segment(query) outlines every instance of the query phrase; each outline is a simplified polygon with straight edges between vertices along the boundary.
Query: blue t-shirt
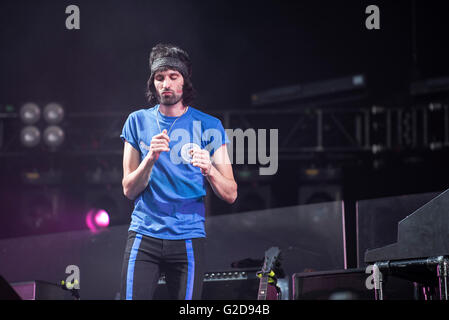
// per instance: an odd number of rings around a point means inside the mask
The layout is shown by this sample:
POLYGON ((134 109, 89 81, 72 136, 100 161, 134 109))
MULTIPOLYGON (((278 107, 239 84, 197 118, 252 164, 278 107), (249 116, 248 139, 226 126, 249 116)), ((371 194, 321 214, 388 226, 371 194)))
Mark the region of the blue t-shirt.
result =
POLYGON ((205 210, 203 197, 206 195, 205 178, 201 173, 201 169, 190 164, 181 154, 184 145, 193 143, 210 152, 211 157, 216 150, 229 141, 220 120, 191 107, 181 117, 168 117, 159 112, 159 105, 148 109, 142 109, 131 113, 126 120, 120 137, 128 142, 140 153, 141 162, 148 153, 152 137, 166 129, 170 138, 169 152, 161 152, 152 169, 148 185, 135 200, 131 219, 130 230, 149 236, 164 239, 185 239, 206 237, 204 226, 205 216, 205 210))

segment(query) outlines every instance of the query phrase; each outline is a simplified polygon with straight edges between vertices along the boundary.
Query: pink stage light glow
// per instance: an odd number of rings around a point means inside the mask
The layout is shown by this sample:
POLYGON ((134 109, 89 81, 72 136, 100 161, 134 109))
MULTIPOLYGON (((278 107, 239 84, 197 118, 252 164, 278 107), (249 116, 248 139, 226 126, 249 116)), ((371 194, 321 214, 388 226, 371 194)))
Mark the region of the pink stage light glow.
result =
POLYGON ((104 210, 99 210, 95 215, 95 221, 98 226, 103 227, 107 227, 109 224, 109 217, 108 213, 104 210))
POLYGON ((105 210, 101 209, 99 210, 95 209, 91 209, 87 214, 85 220, 87 226, 91 232, 96 233, 107 227, 108 227, 110 221, 109 216, 109 215, 105 210))

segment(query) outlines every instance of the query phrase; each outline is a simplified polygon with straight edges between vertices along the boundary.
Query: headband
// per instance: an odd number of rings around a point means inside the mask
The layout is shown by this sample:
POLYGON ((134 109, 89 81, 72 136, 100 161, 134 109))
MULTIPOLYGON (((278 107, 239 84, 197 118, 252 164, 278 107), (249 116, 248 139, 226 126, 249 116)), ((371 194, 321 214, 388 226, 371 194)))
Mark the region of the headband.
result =
POLYGON ((154 74, 159 68, 164 67, 173 67, 179 70, 181 74, 185 77, 188 76, 188 70, 185 64, 180 60, 176 58, 172 57, 165 57, 161 58, 155 59, 151 66, 151 74, 154 74))

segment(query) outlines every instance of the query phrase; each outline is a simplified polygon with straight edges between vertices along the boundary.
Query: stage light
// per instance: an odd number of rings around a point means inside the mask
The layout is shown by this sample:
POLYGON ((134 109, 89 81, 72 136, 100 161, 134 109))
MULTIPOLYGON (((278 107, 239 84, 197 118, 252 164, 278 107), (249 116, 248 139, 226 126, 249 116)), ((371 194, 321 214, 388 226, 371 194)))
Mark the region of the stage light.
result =
POLYGON ((39 144, 41 137, 41 135, 40 131, 37 127, 33 126, 27 126, 22 129, 20 135, 20 139, 22 144, 27 147, 34 147, 39 144))
POLYGON ((100 232, 102 230, 108 227, 110 219, 109 218, 109 214, 103 209, 97 210, 99 209, 91 209, 87 214, 85 220, 87 226, 90 231, 94 233, 100 232))
POLYGON ((57 124, 61 122, 63 120, 64 116, 64 110, 62 106, 60 104, 56 103, 50 103, 44 107, 43 116, 46 122, 50 124, 57 124))
POLYGON ((96 225, 98 225, 100 227, 107 227, 109 224, 109 217, 108 213, 104 210, 100 210, 95 214, 95 218, 94 218, 96 225))
POLYGON ((50 147, 57 147, 61 145, 63 143, 65 134, 63 130, 58 126, 49 126, 44 130, 43 137, 45 144, 50 147))
POLYGON ((20 110, 20 117, 22 121, 26 124, 34 124, 38 122, 40 118, 41 112, 39 107, 34 103, 30 102, 23 105, 20 110))

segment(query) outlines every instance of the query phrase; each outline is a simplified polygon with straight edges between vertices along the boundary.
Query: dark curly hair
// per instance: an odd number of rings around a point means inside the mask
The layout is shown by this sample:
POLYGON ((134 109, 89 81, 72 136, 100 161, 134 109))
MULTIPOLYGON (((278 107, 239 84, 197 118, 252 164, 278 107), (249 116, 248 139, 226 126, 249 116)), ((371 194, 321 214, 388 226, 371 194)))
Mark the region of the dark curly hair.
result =
MULTIPOLYGON (((153 47, 150 56, 149 60, 150 70, 153 63, 156 59, 166 57, 171 57, 176 58, 183 62, 186 66, 188 71, 187 75, 182 72, 178 68, 174 67, 162 67, 156 71, 164 71, 170 69, 174 69, 182 74, 184 79, 183 92, 183 97, 182 99, 185 106, 189 105, 193 102, 196 95, 196 92, 191 81, 192 67, 191 61, 189 56, 186 51, 174 45, 170 44, 162 44, 160 43, 153 47)), ((146 96, 151 105, 155 105, 159 103, 157 96, 156 90, 154 86, 154 72, 147 81, 146 96)))

